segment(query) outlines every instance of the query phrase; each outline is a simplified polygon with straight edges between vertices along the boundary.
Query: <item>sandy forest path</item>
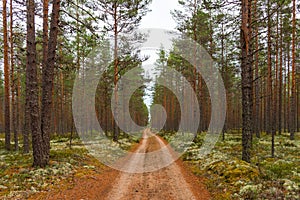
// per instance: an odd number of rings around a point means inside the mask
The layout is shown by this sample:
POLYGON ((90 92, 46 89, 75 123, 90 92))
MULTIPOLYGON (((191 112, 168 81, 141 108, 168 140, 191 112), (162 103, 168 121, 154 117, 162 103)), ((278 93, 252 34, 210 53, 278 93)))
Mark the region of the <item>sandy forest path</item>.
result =
MULTIPOLYGON (((89 176, 74 180, 75 182, 72 187, 58 192, 51 192, 42 198, 45 199, 77 199, 84 200, 88 199, 111 200, 205 200, 210 199, 209 193, 200 182, 199 179, 186 169, 182 161, 178 160, 170 165, 161 169, 160 165, 156 166, 159 170, 152 172, 130 173, 109 169, 97 175, 89 176)), ((146 129, 143 134, 143 138, 141 142, 134 152, 137 153, 145 153, 154 152, 165 146, 165 142, 161 138, 150 132, 150 130, 146 129)), ((142 163, 146 165, 150 163, 158 164, 153 156, 137 156, 133 155, 126 158, 126 162, 130 171, 135 171, 135 167, 142 163)), ((159 159, 164 159, 166 153, 161 153, 159 159)), ((172 152, 168 150, 169 156, 172 152)))

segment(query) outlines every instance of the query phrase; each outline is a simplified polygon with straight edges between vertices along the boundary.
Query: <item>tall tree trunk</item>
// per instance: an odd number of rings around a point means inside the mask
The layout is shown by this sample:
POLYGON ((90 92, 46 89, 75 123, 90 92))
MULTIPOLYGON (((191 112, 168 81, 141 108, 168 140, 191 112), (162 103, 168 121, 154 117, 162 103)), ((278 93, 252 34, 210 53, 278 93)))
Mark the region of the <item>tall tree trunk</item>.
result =
POLYGON ((296 48, 295 50, 296 44, 296 0, 293 0, 293 10, 292 29, 292 82, 291 101, 291 114, 290 135, 290 139, 293 140, 295 139, 296 119, 296 48))
POLYGON ((272 107, 272 93, 273 95, 272 86, 272 59, 271 54, 272 49, 271 32, 271 23, 270 4, 270 0, 268 0, 267 7, 268 22, 267 35, 268 39, 267 44, 268 48, 267 53, 267 60, 268 72, 267 89, 268 87, 267 94, 267 132, 268 134, 272 132, 272 124, 271 126, 272 120, 272 107))
MULTIPOLYGON (((278 109, 278 105, 279 105, 278 101, 279 85, 280 85, 279 80, 279 62, 280 57, 279 52, 279 38, 280 40, 279 33, 279 10, 277 10, 276 17, 276 27, 275 46, 275 76, 273 100, 273 121, 272 126, 275 131, 275 135, 278 127, 278 115, 280 115, 280 111, 278 109)), ((278 6, 280 6, 279 3, 278 6)))
POLYGON ((118 122, 118 81, 118 40, 118 23, 117 8, 117 4, 115 1, 114 6, 114 93, 115 97, 114 106, 114 115, 112 115, 113 127, 113 139, 114 141, 118 141, 119 134, 119 130, 117 122, 118 122))
POLYGON ((286 116, 288 132, 290 132, 290 127, 291 129, 290 124, 291 124, 290 120, 291 118, 290 114, 291 102, 290 93, 291 83, 290 74, 291 76, 290 67, 290 41, 288 41, 287 46, 287 56, 288 61, 287 64, 288 62, 287 71, 287 91, 286 91, 288 99, 287 97, 287 116, 286 116))
POLYGON ((18 151, 19 147, 18 141, 17 122, 16 111, 16 107, 15 94, 16 88, 14 74, 14 44, 13 37, 14 39, 13 28, 13 2, 14 1, 10 0, 10 52, 11 70, 11 93, 12 109, 11 107, 12 115, 12 128, 14 135, 14 150, 17 151, 18 151))
POLYGON ((50 30, 50 35, 49 39, 48 48, 47 63, 43 67, 42 93, 42 97, 41 118, 41 126, 43 142, 45 154, 45 158, 44 159, 46 165, 49 161, 50 141, 51 124, 52 104, 52 94, 53 90, 54 72, 55 61, 57 41, 58 34, 59 28, 58 26, 59 22, 60 0, 53 0, 53 7, 51 19, 50 30))
MULTIPOLYGON (((257 138, 260 138, 260 131, 259 126, 260 122, 259 118, 260 114, 259 115, 260 101, 260 97, 259 93, 260 89, 259 84, 260 81, 259 76, 259 51, 258 53, 259 45, 259 39, 258 35, 259 33, 258 24, 256 24, 255 31, 255 106, 254 127, 255 133, 257 138)), ((257 0, 255 0, 254 3, 254 20, 258 20, 257 13, 257 0)))
POLYGON ((280 54, 279 72, 279 82, 278 97, 279 105, 278 110, 279 108, 278 115, 278 133, 281 134, 282 130, 282 106, 282 97, 283 79, 283 27, 282 16, 281 14, 280 21, 280 45, 279 47, 280 51, 279 55, 280 54))
POLYGON ((252 71, 251 48, 250 40, 251 38, 251 23, 249 23, 251 20, 251 0, 242 0, 242 16, 241 35, 241 39, 242 59, 241 63, 242 75, 242 109, 243 113, 242 118, 243 116, 242 137, 242 144, 243 148, 242 153, 242 159, 247 162, 250 162, 251 156, 251 146, 252 124, 253 124, 252 119, 252 112, 253 100, 252 91, 253 83, 252 85, 253 77, 252 71))
POLYGON ((61 134, 64 134, 65 130, 64 126, 65 126, 64 115, 65 112, 64 107, 64 95, 65 97, 64 90, 64 78, 62 70, 60 70, 60 99, 61 97, 60 102, 60 120, 61 134))
MULTIPOLYGON (((195 15, 196 19, 193 23, 193 39, 194 41, 198 41, 197 34, 197 29, 198 17, 197 19, 198 4, 197 0, 194 0, 193 11, 193 15, 194 17, 195 15)), ((197 73, 196 66, 193 66, 192 84, 193 89, 196 94, 197 94, 196 81, 197 83, 197 73)), ((198 65, 197 60, 197 48, 196 43, 193 48, 193 54, 194 64, 198 65)), ((190 120, 191 123, 193 123, 195 118, 196 118, 196 111, 197 110, 193 109, 193 114, 190 120)), ((191 103, 193 107, 196 103, 196 100, 192 97, 192 93, 191 95, 191 98, 192 102, 191 103)))
POLYGON ((260 121, 259 125, 260 125, 259 129, 261 133, 264 129, 265 122, 264 124, 265 119, 264 116, 265 116, 264 113, 265 115, 264 109, 265 103, 264 105, 265 100, 263 98, 263 94, 266 94, 262 92, 264 91, 264 88, 263 84, 264 82, 264 77, 261 77, 260 81, 259 85, 260 83, 260 121))
MULTIPOLYGON (((17 109, 16 112, 17 113, 16 117, 17 123, 16 122, 17 126, 17 129, 18 135, 21 135, 22 131, 21 123, 22 121, 21 114, 19 113, 22 113, 21 104, 21 82, 20 73, 21 75, 20 69, 18 69, 17 74, 17 80, 16 97, 16 102, 17 100, 16 109, 17 109)), ((25 148, 23 150, 26 154, 27 153, 29 152, 25 152, 25 148)), ((25 144, 26 143, 24 143, 24 148, 25 146, 25 144)), ((22 141, 24 142, 25 142, 26 141, 22 141)), ((27 138, 28 140, 28 137, 27 138)), ((28 147, 28 144, 27 145, 28 147)))
POLYGON ((37 64, 36 61, 36 51, 35 28, 35 4, 34 0, 28 0, 27 5, 27 58, 26 77, 27 75, 26 89, 28 93, 27 95, 29 102, 29 109, 31 121, 32 140, 33 154, 33 166, 41 166, 41 167, 45 166, 44 157, 44 153, 43 149, 44 149, 42 141, 40 125, 38 94, 37 64))
POLYGON ((7 5, 7 0, 3 0, 3 13, 2 11, 3 17, 3 33, 4 53, 4 63, 5 89, 5 135, 5 146, 6 150, 10 150, 10 144, 11 146, 10 139, 10 97, 9 99, 10 93, 9 73, 8 48, 8 37, 7 18, 7 11, 6 13, 7 5))
POLYGON ((274 90, 272 90, 272 94, 271 94, 273 99, 272 102, 272 124, 271 128, 272 134, 272 143, 271 154, 273 158, 275 155, 275 139, 277 124, 277 105, 278 101, 277 97, 278 89, 278 80, 279 58, 278 51, 279 47, 278 40, 278 27, 279 19, 278 17, 279 13, 277 10, 276 23, 276 32, 275 41, 276 39, 275 46, 275 75, 274 86, 274 90))

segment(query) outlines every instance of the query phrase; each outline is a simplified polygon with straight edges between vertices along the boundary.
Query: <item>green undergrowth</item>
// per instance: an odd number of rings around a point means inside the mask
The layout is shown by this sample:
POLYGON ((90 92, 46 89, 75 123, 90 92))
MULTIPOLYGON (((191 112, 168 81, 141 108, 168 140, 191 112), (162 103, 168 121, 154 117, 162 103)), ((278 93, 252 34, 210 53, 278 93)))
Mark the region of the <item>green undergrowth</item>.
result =
MULTIPOLYGON (((48 166, 44 168, 33 168, 32 165, 33 162, 32 153, 26 154, 22 153, 22 148, 18 151, 4 151, 4 142, 3 135, 0 139, 0 199, 25 199, 38 192, 44 192, 58 187, 63 182, 69 183, 64 185, 72 185, 72 181, 74 177, 79 177, 94 173, 100 173, 105 166, 90 154, 80 138, 76 137, 72 139, 72 144, 70 148, 70 139, 69 135, 53 135, 51 139, 50 162, 48 166)), ((110 148, 118 147, 125 150, 129 148, 138 141, 137 137, 131 137, 121 133, 118 143, 110 142, 111 144, 107 145, 107 152, 101 152, 104 154, 109 152, 110 148)), ((98 142, 98 144, 102 142, 103 138, 102 136, 98 142)), ((23 146, 21 142, 20 147, 23 146)))
MULTIPOLYGON (((254 137, 253 141, 251 165, 241 160, 242 145, 241 135, 238 131, 225 134, 225 139, 223 142, 221 136, 214 147, 209 154, 205 155, 200 153, 204 151, 199 151, 204 143, 206 135, 205 133, 199 134, 190 145, 182 156, 182 158, 191 168, 194 174, 204 178, 204 181, 212 195, 213 199, 219 200, 230 199, 282 199, 293 200, 299 199, 300 193, 300 136, 298 132, 295 141, 291 141, 288 134, 277 135, 275 141, 275 155, 273 159, 271 156, 271 135, 262 134, 260 139, 254 137)), ((163 132, 159 134, 168 141, 171 141, 175 134, 163 132)))

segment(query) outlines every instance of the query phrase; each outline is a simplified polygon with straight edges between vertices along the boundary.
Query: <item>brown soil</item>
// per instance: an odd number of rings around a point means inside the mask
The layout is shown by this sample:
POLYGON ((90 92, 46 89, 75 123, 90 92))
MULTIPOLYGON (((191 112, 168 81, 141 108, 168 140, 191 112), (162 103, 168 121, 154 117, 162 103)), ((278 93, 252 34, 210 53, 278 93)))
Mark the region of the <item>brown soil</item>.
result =
MULTIPOLYGON (((203 200, 210 199, 209 193, 201 183, 197 177, 193 175, 190 171, 186 170, 186 167, 182 161, 178 160, 167 167, 154 172, 134 173, 128 173, 122 172, 109 168, 101 169, 101 172, 97 171, 81 177, 74 178, 73 183, 71 187, 66 187, 62 186, 60 191, 55 190, 42 194, 36 195, 31 199, 40 199, 57 200, 61 199, 80 200, 94 199, 105 200, 133 200, 137 199, 146 200, 169 200, 173 199, 192 200, 203 200)), ((134 148, 136 152, 141 152, 145 153, 155 151, 161 148, 161 146, 167 143, 157 136, 153 135, 149 130, 145 131, 149 137, 144 138, 138 147, 134 148)), ((131 163, 128 159, 126 163, 131 163)), ((139 157, 135 159, 140 159, 139 157)))

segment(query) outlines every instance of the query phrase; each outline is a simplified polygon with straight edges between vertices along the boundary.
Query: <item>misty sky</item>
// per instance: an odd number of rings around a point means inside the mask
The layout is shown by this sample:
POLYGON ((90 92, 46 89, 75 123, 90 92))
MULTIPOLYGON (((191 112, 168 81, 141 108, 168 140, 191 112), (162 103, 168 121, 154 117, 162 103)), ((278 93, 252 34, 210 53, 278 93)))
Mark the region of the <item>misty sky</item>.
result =
MULTIPOLYGON (((176 24, 172 17, 170 12, 175 9, 177 8, 178 10, 178 4, 177 0, 153 0, 150 6, 151 12, 150 12, 142 19, 140 28, 159 28, 169 30, 174 30, 176 26, 176 24)), ((153 97, 150 90, 154 85, 155 80, 154 79, 155 74, 152 72, 155 72, 155 66, 153 65, 155 61, 158 57, 157 55, 157 51, 153 50, 151 51, 142 51, 143 54, 148 55, 150 56, 149 60, 144 63, 143 62, 143 67, 147 74, 152 78, 152 82, 148 84, 147 85, 146 94, 148 95, 144 97, 144 100, 148 107, 149 108, 152 102, 153 97)))
POLYGON ((141 28, 161 28, 173 30, 176 26, 175 22, 172 18, 170 11, 175 9, 176 7, 177 9, 178 4, 177 0, 153 0, 150 6, 150 8, 152 11, 147 14, 142 20, 141 24, 141 28))

